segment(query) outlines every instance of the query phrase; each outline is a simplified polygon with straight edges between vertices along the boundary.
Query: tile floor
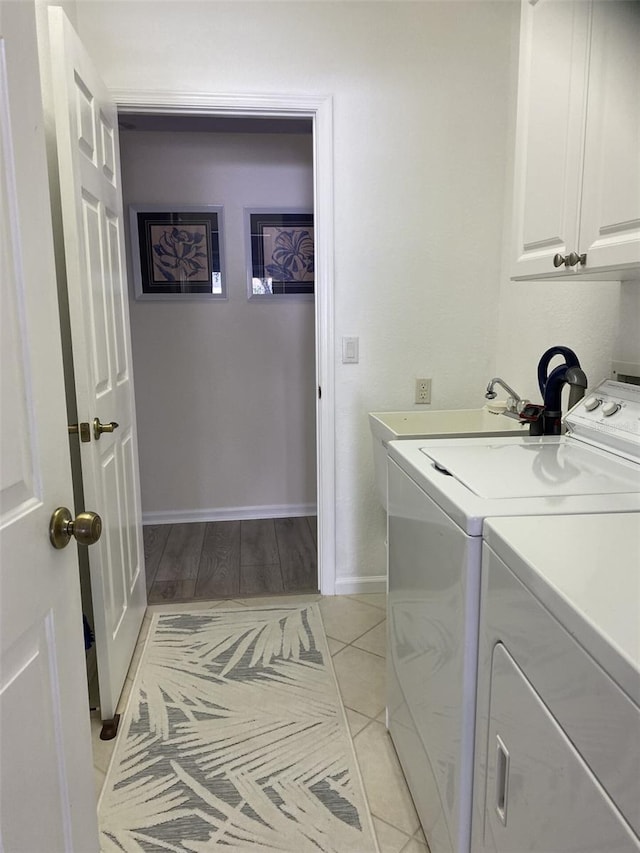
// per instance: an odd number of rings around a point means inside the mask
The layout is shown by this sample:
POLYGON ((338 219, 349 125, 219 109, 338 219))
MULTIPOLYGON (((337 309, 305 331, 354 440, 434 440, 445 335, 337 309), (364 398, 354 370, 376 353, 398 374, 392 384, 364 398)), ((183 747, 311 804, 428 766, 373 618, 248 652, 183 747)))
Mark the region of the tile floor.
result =
MULTIPOLYGON (((429 853, 410 794, 384 723, 385 711, 386 594, 378 594, 326 597, 313 594, 280 597, 241 598, 232 600, 149 606, 146 614, 118 710, 123 711, 129 695, 153 612, 161 610, 253 607, 319 601, 327 639, 353 738, 357 757, 381 853, 429 853)), ((96 791, 101 790, 115 742, 98 740, 101 727, 99 716, 96 712, 92 717, 96 791)))

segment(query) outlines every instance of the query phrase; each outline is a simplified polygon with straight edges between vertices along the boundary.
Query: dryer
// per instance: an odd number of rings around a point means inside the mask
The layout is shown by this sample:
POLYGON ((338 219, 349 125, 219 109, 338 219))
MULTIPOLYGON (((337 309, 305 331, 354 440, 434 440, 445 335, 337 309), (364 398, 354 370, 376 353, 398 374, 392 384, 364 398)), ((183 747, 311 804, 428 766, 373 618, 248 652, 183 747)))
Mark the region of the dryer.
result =
POLYGON ((388 472, 388 638, 387 723, 432 853, 469 853, 470 838, 482 535, 483 522, 486 517, 640 512, 640 387, 606 380, 564 418, 568 433, 559 436, 482 438, 428 441, 423 439, 389 443, 388 472))
POLYGON ((488 519, 483 550, 477 714, 473 806, 473 838, 471 848, 474 853, 512 853, 517 850, 533 853, 637 853, 640 849, 640 513, 488 519))

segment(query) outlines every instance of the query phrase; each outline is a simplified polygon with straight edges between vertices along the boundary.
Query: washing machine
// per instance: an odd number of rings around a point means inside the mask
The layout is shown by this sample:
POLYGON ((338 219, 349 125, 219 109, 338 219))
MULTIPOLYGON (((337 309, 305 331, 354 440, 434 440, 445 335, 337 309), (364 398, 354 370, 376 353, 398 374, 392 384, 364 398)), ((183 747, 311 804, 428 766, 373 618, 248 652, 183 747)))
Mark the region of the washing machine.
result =
POLYGON ((472 843, 473 853, 550 853, 637 853, 640 849, 640 513, 488 519, 485 524, 482 572, 472 843))
POLYGON ((560 436, 479 438, 429 441, 422 439, 389 443, 388 469, 388 637, 387 724, 432 853, 470 853, 471 815, 483 521, 488 517, 561 515, 640 512, 640 386, 605 380, 564 417, 566 432, 560 436))

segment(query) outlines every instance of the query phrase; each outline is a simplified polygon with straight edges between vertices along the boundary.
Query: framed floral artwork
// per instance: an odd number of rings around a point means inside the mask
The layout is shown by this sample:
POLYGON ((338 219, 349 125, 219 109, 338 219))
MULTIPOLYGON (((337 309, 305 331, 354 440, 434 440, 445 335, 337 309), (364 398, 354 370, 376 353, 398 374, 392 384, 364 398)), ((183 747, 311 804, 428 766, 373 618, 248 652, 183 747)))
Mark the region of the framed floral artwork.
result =
POLYGON ((314 296, 314 232, 313 213, 309 210, 247 209, 245 213, 246 221, 247 244, 248 290, 250 299, 290 296, 314 296))
POLYGON ((223 267, 222 234, 222 206, 188 207, 178 208, 154 205, 130 205, 131 244, 135 293, 136 299, 165 300, 226 298, 226 284, 223 267))

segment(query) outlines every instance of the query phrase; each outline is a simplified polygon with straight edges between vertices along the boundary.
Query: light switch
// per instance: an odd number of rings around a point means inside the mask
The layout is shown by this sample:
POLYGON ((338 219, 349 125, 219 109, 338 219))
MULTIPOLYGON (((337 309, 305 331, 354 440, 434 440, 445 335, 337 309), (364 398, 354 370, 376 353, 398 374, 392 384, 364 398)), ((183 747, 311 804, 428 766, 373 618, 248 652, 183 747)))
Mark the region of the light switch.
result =
POLYGON ((359 359, 359 337, 342 337, 342 364, 353 363, 358 363, 359 359))

